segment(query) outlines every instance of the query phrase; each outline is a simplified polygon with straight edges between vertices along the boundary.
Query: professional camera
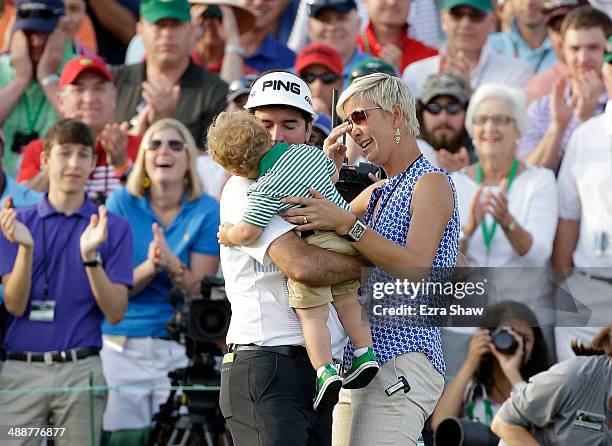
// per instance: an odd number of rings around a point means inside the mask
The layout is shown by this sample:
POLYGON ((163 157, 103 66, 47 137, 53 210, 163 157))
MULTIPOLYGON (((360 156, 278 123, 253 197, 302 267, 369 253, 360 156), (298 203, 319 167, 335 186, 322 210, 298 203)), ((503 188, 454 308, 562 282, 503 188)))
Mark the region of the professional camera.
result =
MULTIPOLYGON (((172 388, 180 386, 188 387, 197 386, 220 387, 220 363, 222 351, 231 316, 230 304, 225 295, 223 279, 215 277, 205 277, 199 284, 199 295, 189 296, 177 289, 172 289, 168 297, 176 312, 167 325, 169 337, 184 345, 189 362, 188 367, 175 370, 167 374, 171 378, 172 388)), ((160 410, 153 418, 155 426, 149 440, 149 446, 176 445, 174 444, 199 446, 230 445, 231 441, 225 429, 225 422, 219 407, 219 391, 209 391, 190 389, 185 389, 182 395, 177 395, 177 390, 172 390, 166 402, 160 406, 160 410)))
POLYGON ((510 331, 510 329, 506 327, 503 327, 499 329, 494 331, 490 331, 495 348, 501 353, 505 354, 510 355, 514 354, 519 345, 517 341, 510 331))
POLYGON ((486 424, 453 417, 450 417, 443 420, 438 426, 435 433, 435 446, 497 446, 499 439, 490 429, 486 424))
POLYGON ((11 151, 18 154, 22 152, 23 147, 27 146, 30 142, 39 138, 37 131, 33 131, 27 134, 20 132, 15 133, 13 138, 13 142, 11 147, 11 151))
POLYGON ((355 198, 365 189, 373 183, 373 180, 371 179, 369 174, 371 174, 378 179, 387 178, 384 170, 370 163, 361 162, 357 165, 343 165, 339 174, 339 179, 336 185, 336 187, 340 194, 347 202, 351 202, 355 198))

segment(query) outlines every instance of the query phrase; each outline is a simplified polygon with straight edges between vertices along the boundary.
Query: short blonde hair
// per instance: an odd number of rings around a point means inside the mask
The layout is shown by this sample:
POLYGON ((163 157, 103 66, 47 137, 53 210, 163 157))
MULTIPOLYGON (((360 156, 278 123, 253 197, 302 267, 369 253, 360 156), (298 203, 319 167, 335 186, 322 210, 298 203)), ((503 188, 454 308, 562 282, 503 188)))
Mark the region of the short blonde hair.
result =
POLYGON ((198 151, 193 137, 190 132, 180 121, 170 118, 165 118, 154 122, 147 130, 144 134, 139 149, 132 171, 129 175, 127 181, 127 190, 132 195, 141 198, 145 197, 146 191, 144 183, 144 179, 146 175, 144 159, 147 148, 153 136, 160 131, 167 129, 173 129, 179 134, 185 146, 188 159, 188 167, 186 175, 187 182, 186 188, 189 192, 188 200, 192 201, 200 197, 204 192, 202 183, 196 167, 196 160, 198 156, 198 151))
POLYGON ((261 124, 258 118, 247 111, 221 112, 216 118, 208 131, 207 140, 208 151, 213 159, 231 173, 245 174, 257 170, 262 151, 270 147, 272 142, 269 133, 261 124))
POLYGON ((374 73, 369 75, 357 78, 350 85, 341 95, 338 102, 336 110, 342 118, 346 118, 346 112, 343 108, 349 100, 356 100, 362 102, 368 102, 379 107, 385 112, 392 113, 394 106, 398 106, 403 112, 408 132, 415 138, 419 133, 419 125, 416 114, 415 101, 406 83, 401 79, 397 77, 382 73, 374 73))

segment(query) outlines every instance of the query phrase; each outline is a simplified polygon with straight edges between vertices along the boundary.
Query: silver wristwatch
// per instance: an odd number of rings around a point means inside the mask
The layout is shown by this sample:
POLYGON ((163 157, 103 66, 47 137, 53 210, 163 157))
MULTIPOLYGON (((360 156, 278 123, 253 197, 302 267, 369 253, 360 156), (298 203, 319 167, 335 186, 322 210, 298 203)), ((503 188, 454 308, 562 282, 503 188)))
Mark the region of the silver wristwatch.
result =
POLYGON ((366 231, 367 227, 361 220, 357 219, 353 225, 352 225, 347 234, 343 235, 345 239, 351 242, 358 242, 362 238, 366 231))

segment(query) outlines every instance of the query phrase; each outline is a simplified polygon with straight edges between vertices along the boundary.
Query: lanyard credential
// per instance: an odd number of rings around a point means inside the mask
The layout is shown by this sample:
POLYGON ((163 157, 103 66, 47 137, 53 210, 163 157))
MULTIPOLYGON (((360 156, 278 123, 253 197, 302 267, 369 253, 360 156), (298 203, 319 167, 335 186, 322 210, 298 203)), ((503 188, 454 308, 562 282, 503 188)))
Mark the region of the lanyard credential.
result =
MULTIPOLYGON (((498 223, 495 219, 490 227, 487 224, 484 218, 482 219, 481 225, 484 243, 488 253, 490 250, 491 244, 495 234, 497 227, 498 223)), ((506 192, 508 192, 516 176, 518 168, 519 163, 517 159, 515 159, 511 168, 508 175, 508 184, 507 182, 506 192)), ((476 171, 475 173, 477 186, 481 184, 483 179, 483 172, 480 163, 476 163, 476 171)))

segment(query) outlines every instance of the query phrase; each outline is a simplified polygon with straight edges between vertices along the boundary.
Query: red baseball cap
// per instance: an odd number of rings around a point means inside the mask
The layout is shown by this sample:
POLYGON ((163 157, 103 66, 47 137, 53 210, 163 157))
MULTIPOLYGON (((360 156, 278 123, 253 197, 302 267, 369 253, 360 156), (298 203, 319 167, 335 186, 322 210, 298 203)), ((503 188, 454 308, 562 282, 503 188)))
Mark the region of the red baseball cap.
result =
POLYGON ((324 66, 336 75, 341 75, 343 71, 343 64, 342 59, 337 50, 330 46, 323 44, 310 44, 303 48, 297 56, 295 64, 295 73, 301 73, 306 68, 312 65, 318 64, 324 66))
POLYGON ((113 82, 113 77, 104 60, 96 56, 80 56, 71 60, 65 65, 61 74, 59 85, 61 87, 71 84, 85 71, 95 71, 108 81, 113 82))

